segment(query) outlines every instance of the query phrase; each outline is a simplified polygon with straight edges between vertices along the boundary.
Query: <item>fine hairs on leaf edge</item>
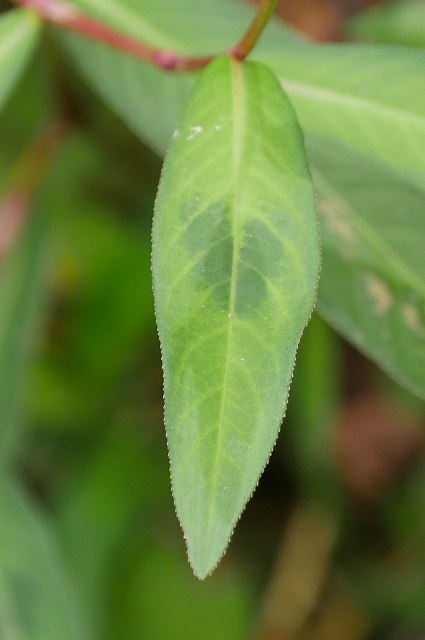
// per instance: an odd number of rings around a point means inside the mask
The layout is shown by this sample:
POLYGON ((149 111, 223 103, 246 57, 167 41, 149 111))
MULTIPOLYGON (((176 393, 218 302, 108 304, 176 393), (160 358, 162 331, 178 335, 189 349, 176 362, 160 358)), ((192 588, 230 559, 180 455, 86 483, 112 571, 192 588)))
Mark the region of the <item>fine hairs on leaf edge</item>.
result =
MULTIPOLYGON (((288 101, 295 116, 294 121, 299 133, 312 190, 317 231, 318 251, 318 268, 314 292, 308 317, 301 331, 293 352, 293 364, 287 389, 283 401, 284 410, 273 442, 266 460, 259 474, 251 493, 246 500, 240 512, 231 525, 230 534, 221 554, 217 559, 210 571, 203 575, 198 573, 190 558, 186 535, 181 520, 176 504, 173 477, 173 464, 171 460, 167 429, 165 418, 165 409, 163 413, 169 468, 171 493, 176 517, 183 535, 184 544, 188 563, 195 577, 202 581, 211 576, 225 556, 233 537, 234 532, 240 519, 241 519, 248 504, 251 500, 260 482, 265 469, 269 462, 281 431, 283 422, 286 416, 288 400, 294 374, 298 349, 304 332, 310 321, 316 307, 320 277, 322 267, 320 225, 318 217, 317 196, 311 172, 310 165, 302 128, 300 125, 291 101, 281 84, 281 89, 288 101)), ((153 251, 154 218, 151 229, 151 278, 153 294, 155 317, 157 317, 157 309, 154 283, 153 264, 152 257, 153 251)), ((163 347, 157 322, 155 322, 160 347, 161 367, 164 372, 163 347)), ((165 379, 163 375, 163 387, 162 391, 163 407, 165 408, 165 379)), ((197 86, 193 86, 186 100, 186 105, 190 100, 197 86)), ((171 136, 164 158, 168 155, 174 137, 171 136)), ((162 163, 158 185, 160 184, 163 176, 165 162, 162 163)), ((157 189, 154 205, 154 215, 155 213, 159 189, 157 189)), ((271 72, 275 75, 268 65, 263 65, 268 67, 271 72)))

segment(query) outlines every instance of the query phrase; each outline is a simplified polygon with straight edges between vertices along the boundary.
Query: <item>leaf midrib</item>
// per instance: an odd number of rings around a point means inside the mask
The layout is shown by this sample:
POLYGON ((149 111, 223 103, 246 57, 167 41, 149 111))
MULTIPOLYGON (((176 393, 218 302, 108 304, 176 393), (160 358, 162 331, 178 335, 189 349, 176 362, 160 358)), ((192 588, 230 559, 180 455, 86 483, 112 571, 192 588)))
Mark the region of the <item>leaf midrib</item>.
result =
POLYGON ((370 100, 350 94, 299 82, 281 77, 282 87, 291 95, 303 96, 309 98, 314 98, 319 101, 350 106, 356 110, 365 110, 374 111, 380 115, 387 115, 395 119, 402 120, 409 124, 413 124, 425 128, 425 117, 413 113, 396 107, 388 106, 380 102, 370 100))
POLYGON ((229 302, 226 353, 222 389, 222 394, 219 418, 217 428, 217 438, 213 461, 211 468, 212 496, 209 509, 207 525, 208 537, 208 547, 212 529, 211 525, 214 518, 217 495, 217 487, 219 456, 221 445, 224 419, 228 390, 228 381, 231 358, 236 296, 241 234, 240 223, 240 215, 241 175, 243 144, 244 114, 243 101, 243 69, 241 64, 234 60, 230 59, 230 67, 232 79, 233 117, 233 166, 234 186, 232 212, 232 225, 233 245, 229 302))

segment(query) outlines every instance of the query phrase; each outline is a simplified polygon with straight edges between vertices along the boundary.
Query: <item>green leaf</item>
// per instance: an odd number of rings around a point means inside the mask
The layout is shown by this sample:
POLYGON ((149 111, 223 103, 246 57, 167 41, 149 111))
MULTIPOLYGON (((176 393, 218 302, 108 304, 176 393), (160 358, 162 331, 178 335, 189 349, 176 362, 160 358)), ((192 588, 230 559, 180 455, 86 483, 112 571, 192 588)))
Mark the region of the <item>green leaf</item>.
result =
POLYGON ((83 640, 87 637, 81 618, 81 614, 72 589, 69 584, 60 554, 47 523, 28 501, 19 488, 4 477, 0 478, 0 512, 1 516, 0 539, 0 639, 6 640, 83 640))
POLYGON ((153 235, 153 270, 157 317, 163 355, 166 422, 176 507, 187 541, 190 561, 197 576, 204 578, 219 561, 242 509, 252 493, 271 452, 283 416, 298 342, 312 309, 318 273, 319 255, 312 187, 301 136, 292 108, 269 69, 255 63, 239 64, 224 56, 214 61, 202 75, 171 146, 162 175, 156 204, 153 235))
MULTIPOLYGON (((425 52, 387 47, 356 45, 318 45, 306 43, 294 38, 289 30, 276 24, 267 30, 254 54, 256 58, 272 67, 288 94, 305 131, 321 135, 348 145, 361 152, 384 161, 418 184, 423 184, 425 173, 425 93, 423 79, 425 52), (397 79, 397 91, 390 79, 397 79)), ((136 133, 158 152, 164 153, 173 130, 180 116, 193 76, 164 73, 127 55, 71 34, 63 36, 66 46, 89 82, 136 133)), ((199 2, 192 0, 156 0, 143 3, 143 10, 136 11, 136 5, 130 0, 118 3, 114 0, 104 3, 94 0, 78 3, 102 18, 145 41, 179 50, 198 53, 219 51, 231 45, 246 26, 249 16, 231 1, 199 2)))
POLYGON ((270 57, 270 64, 282 80, 284 88, 290 97, 302 126, 307 133, 313 133, 346 145, 363 154, 384 162, 391 168, 401 173, 406 179, 422 187, 425 179, 425 93, 423 79, 423 70, 425 66, 425 52, 389 47, 365 45, 316 45, 312 47, 297 47, 290 51, 282 51, 270 57), (397 79, 397 92, 394 88, 391 78, 397 79))
POLYGON ((23 10, 14 10, 6 13, 0 19, 0 109, 6 100, 23 70, 34 48, 39 32, 40 23, 33 14, 23 10))
POLYGON ((308 146, 318 198, 317 203, 321 221, 323 252, 322 272, 318 309, 327 320, 362 351, 374 359, 384 370, 417 395, 425 398, 425 276, 424 243, 425 232, 424 191, 405 182, 380 164, 319 139, 310 139, 308 146))
POLYGON ((25 376, 28 358, 38 323, 40 310, 41 287, 47 236, 44 219, 39 216, 35 216, 23 237, 8 255, 0 270, 0 446, 0 466, 9 461, 16 447, 20 414, 20 397, 25 376))
POLYGON ((356 15, 348 22, 348 31, 353 35, 368 40, 393 44, 398 44, 416 47, 425 47, 425 2, 421 0, 404 0, 396 2, 389 2, 372 7, 356 15))

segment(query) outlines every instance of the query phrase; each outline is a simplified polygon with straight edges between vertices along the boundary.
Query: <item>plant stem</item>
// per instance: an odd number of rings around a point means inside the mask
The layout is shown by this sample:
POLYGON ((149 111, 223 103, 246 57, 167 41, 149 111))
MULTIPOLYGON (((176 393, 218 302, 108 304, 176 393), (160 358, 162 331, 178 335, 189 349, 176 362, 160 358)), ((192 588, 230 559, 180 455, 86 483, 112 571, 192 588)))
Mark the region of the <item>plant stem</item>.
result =
POLYGON ((254 47, 275 10, 279 0, 261 0, 256 13, 249 27, 240 41, 232 48, 227 52, 238 60, 244 60, 254 47))
MULTIPOLYGON (((162 69, 170 71, 189 71, 203 68, 216 56, 212 55, 202 56, 187 56, 177 52, 164 49, 158 49, 124 34, 81 12, 71 4, 63 0, 13 0, 16 4, 30 8, 43 19, 49 22, 68 29, 91 39, 96 40, 149 62, 162 69)), ((243 60, 253 48, 276 7, 278 0, 261 0, 256 14, 246 33, 236 46, 229 49, 227 53, 238 60, 243 60)))
POLYGON ((70 128, 66 123, 59 122, 51 126, 31 147, 21 162, 12 178, 12 184, 9 190, 0 202, 0 266, 3 262, 5 257, 13 245, 29 214, 33 195, 37 187, 42 180, 57 147, 70 128))

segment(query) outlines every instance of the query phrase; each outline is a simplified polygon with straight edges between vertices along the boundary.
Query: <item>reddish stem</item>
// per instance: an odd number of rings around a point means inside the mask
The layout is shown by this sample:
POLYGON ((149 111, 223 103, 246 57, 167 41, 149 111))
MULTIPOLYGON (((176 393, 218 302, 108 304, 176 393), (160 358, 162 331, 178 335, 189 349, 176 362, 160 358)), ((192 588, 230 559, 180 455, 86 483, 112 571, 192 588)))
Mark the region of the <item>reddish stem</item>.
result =
POLYGON ((238 60, 244 60, 254 47, 275 10, 279 0, 261 0, 259 4, 258 9, 250 25, 238 44, 229 50, 228 53, 238 60))
POLYGON ((16 4, 30 8, 46 21, 68 29, 93 40, 99 41, 119 50, 124 51, 151 63, 165 70, 176 71, 193 70, 205 67, 211 60, 213 56, 188 57, 176 52, 154 48, 106 25, 99 21, 84 14, 72 5, 62 0, 15 0, 16 4))
MULTIPOLYGON (((124 51, 151 63, 162 69, 172 71, 186 71, 204 68, 215 56, 211 55, 203 56, 189 56, 173 51, 154 48, 147 44, 134 39, 106 25, 101 22, 82 13, 77 8, 63 0, 14 0, 16 4, 28 7, 34 11, 45 20, 73 31, 88 38, 102 42, 114 48, 124 51)), ((262 32, 273 12, 278 0, 261 0, 258 10, 249 28, 239 43, 227 52, 238 60, 243 60, 252 49, 262 32)))

